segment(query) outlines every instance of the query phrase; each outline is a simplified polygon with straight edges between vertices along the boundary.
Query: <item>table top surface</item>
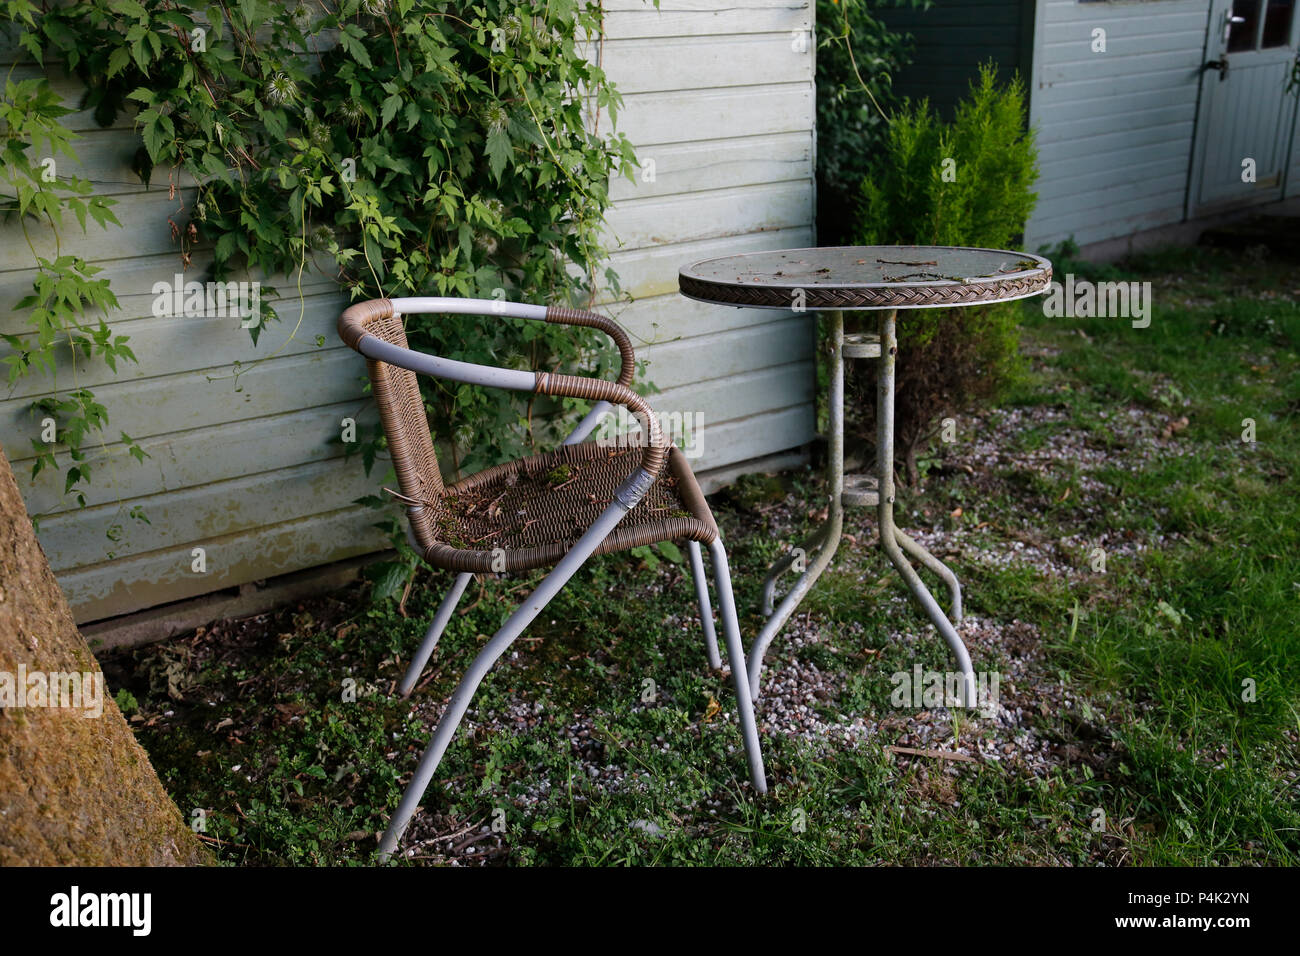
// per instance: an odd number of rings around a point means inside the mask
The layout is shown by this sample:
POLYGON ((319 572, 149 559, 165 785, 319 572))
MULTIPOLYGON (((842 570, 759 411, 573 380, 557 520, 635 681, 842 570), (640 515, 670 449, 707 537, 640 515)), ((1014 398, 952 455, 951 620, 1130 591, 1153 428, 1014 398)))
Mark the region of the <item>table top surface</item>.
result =
POLYGON ((787 309, 869 309, 946 307, 981 304, 1023 298, 1045 292, 1051 279, 1052 263, 1041 257, 1022 252, 961 247, 910 246, 854 246, 767 251, 708 259, 682 268, 679 273, 679 290, 690 298, 736 306, 787 309))

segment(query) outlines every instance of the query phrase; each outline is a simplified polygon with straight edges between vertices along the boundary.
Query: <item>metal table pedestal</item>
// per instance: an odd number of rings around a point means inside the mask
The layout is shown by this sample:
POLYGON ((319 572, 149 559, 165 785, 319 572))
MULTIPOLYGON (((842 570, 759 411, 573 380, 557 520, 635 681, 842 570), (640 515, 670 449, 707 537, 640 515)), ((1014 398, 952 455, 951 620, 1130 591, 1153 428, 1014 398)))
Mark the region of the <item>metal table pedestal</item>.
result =
POLYGON ((747 669, 752 698, 758 701, 763 658, 773 639, 832 561, 842 536, 844 506, 876 506, 880 547, 947 644, 963 676, 961 705, 978 706, 975 677, 970 656, 955 627, 962 621, 962 589, 956 573, 894 524, 894 394, 898 309, 972 305, 1022 298, 1045 292, 1051 277, 1051 263, 1040 257, 1010 251, 960 248, 884 246, 789 250, 724 257, 682 268, 678 281, 683 295, 710 302, 765 308, 804 308, 823 312, 830 325, 829 444, 827 475, 829 496, 826 521, 770 569, 763 583, 763 610, 768 619, 748 652, 747 669), (844 358, 876 361, 877 461, 875 475, 844 475, 844 358), (843 335, 843 309, 878 310, 878 334, 843 335), (951 614, 946 614, 909 561, 909 556, 941 580, 947 589, 951 614), (811 556, 815 555, 779 603, 773 608, 778 578, 811 556))

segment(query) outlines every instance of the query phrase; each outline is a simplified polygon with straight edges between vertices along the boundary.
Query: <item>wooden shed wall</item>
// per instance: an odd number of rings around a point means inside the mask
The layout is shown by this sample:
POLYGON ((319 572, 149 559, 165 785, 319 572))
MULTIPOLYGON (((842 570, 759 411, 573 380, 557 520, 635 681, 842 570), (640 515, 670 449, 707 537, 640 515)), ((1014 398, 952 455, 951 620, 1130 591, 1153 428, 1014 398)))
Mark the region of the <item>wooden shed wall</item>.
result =
POLYGON ((1030 121, 1038 131, 1040 162, 1039 203, 1026 229, 1026 247, 1032 249, 1072 237, 1082 245, 1181 221, 1183 217, 1210 0, 1167 0, 1132 3, 1080 3, 1075 0, 1038 0, 1030 121), (1106 30, 1106 53, 1092 53, 1092 30, 1106 30))
MULTIPOLYGON (((98 362, 62 360, 55 378, 31 377, 0 402, 0 432, 31 511, 44 514, 39 537, 80 621, 99 620, 383 548, 373 512, 350 502, 375 490, 381 467, 368 480, 358 459, 344 460, 338 440, 342 419, 375 420, 361 389, 362 364, 333 332, 342 297, 332 282, 307 275, 300 318, 291 279, 270 281, 288 295, 278 306, 282 319, 253 347, 234 319, 151 317, 152 285, 177 273, 180 259, 167 220, 191 194, 169 198, 166 182, 145 189, 129 169, 137 141, 128 120, 102 131, 86 111, 65 118, 84 137, 76 146, 97 191, 116 197, 124 229, 62 229, 64 248, 101 265, 124 309, 112 319, 141 361, 112 374, 98 362), (108 435, 131 434, 151 456, 141 466, 112 443, 102 450, 84 510, 63 496, 58 474, 28 477, 40 424, 29 408, 34 398, 88 384, 111 415, 108 435), (205 548, 207 573, 192 572, 191 548, 205 548), (150 523, 129 517, 138 505, 150 523)), ((592 48, 627 97, 619 126, 655 168, 654 180, 618 181, 608 227, 613 262, 632 301, 603 304, 628 328, 649 364, 657 411, 703 414, 696 471, 715 470, 796 447, 811 439, 814 334, 810 316, 704 306, 676 294, 676 271, 682 264, 711 255, 812 243, 813 61, 810 44, 793 39, 813 26, 809 0, 748 0, 722 9, 707 0, 663 0, 659 10, 638 0, 610 0, 604 42, 592 48)), ((9 225, 0 234, 0 332, 26 331, 12 305, 31 288, 32 257, 20 231, 9 225)), ((58 90, 74 104, 81 93, 76 81, 58 80, 58 90)), ((36 232, 37 252, 53 251, 52 238, 36 232)), ((201 275, 204 260, 197 256, 186 279, 201 275)), ((18 65, 13 76, 34 75, 35 65, 18 65)))

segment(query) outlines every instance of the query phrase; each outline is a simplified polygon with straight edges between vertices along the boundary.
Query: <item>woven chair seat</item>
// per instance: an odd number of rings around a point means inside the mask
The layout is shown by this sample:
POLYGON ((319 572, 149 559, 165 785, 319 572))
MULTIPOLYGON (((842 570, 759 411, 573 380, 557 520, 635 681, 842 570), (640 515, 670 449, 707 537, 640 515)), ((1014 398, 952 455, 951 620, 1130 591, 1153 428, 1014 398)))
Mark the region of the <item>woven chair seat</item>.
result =
MULTIPOLYGON (((437 502, 429 526, 437 541, 425 550, 425 559, 435 566, 458 571, 522 570, 555 565, 609 504, 618 487, 642 461, 643 447, 608 447, 593 443, 581 443, 495 466, 445 488, 437 502)), ((593 552, 603 554, 658 542, 687 539, 711 544, 719 531, 682 451, 672 447, 660 475, 645 497, 593 552)))

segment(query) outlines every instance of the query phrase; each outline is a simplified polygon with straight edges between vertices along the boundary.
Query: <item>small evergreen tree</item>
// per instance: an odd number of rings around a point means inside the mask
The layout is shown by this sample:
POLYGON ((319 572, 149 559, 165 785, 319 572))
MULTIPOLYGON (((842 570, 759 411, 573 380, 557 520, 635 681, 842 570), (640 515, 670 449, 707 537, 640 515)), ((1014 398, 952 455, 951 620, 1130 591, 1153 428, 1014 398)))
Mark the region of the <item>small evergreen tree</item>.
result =
MULTIPOLYGON (((1021 242, 1024 226, 1036 203, 1037 151, 1025 121, 1025 87, 1018 77, 1000 86, 994 65, 982 66, 968 98, 959 105, 951 123, 942 122, 925 101, 904 106, 891 120, 885 150, 860 184, 857 242, 864 245, 903 244, 1013 248, 1021 242)), ((1019 369, 1017 303, 985 307, 904 311, 900 313, 895 438, 910 482, 917 478, 916 458, 938 416, 955 413, 999 392, 1019 369)), ((873 405, 862 392, 856 406, 870 410, 873 405)))

